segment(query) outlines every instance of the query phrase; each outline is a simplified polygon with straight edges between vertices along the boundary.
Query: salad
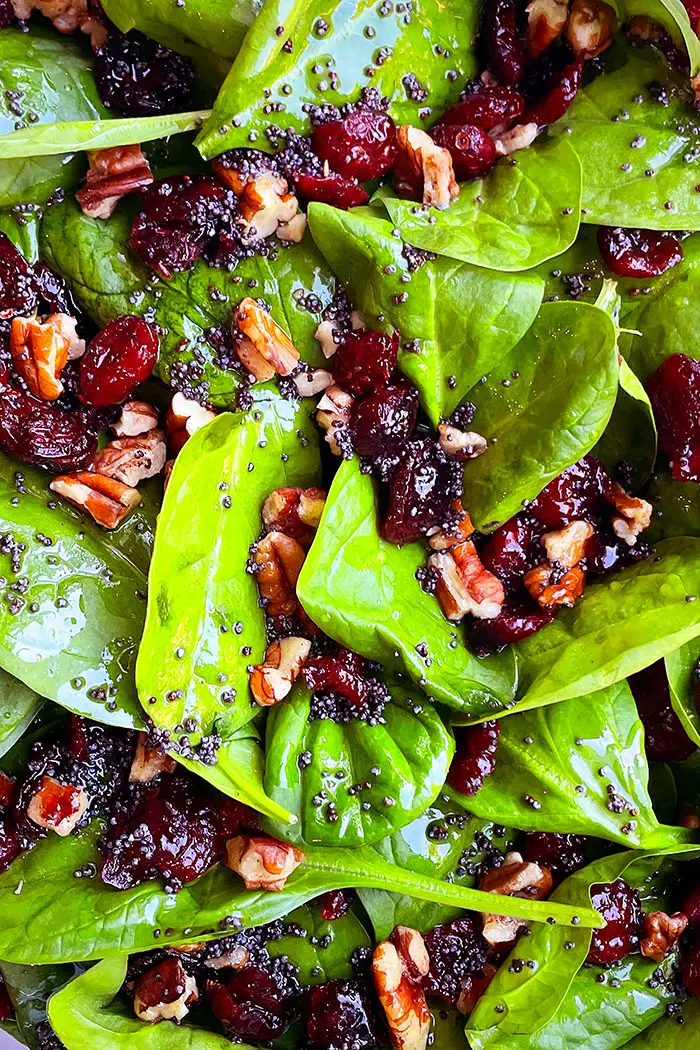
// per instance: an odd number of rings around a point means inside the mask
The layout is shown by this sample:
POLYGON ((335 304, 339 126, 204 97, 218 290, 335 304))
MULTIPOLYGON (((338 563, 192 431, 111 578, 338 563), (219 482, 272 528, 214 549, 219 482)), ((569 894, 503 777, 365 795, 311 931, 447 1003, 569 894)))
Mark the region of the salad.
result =
POLYGON ((33 1050, 491 1050, 687 1050, 700 1044, 700 8, 696 0, 198 0, 0 0, 0 1026, 33 1050))

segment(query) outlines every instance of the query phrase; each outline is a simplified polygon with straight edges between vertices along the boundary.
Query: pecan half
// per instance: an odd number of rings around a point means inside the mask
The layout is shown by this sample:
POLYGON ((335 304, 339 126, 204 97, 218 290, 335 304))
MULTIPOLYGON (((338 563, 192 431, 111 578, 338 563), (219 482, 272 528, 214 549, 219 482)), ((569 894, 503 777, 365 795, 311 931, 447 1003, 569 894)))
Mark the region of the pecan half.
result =
POLYGON ((98 452, 93 459, 90 469, 95 472, 120 481, 124 484, 134 488, 143 480, 157 475, 163 470, 167 456, 165 437, 161 430, 153 430, 140 436, 120 438, 111 442, 98 452))
POLYGON ((326 431, 326 440, 333 454, 339 456, 343 455, 343 432, 348 432, 351 412, 354 399, 352 395, 344 391, 338 385, 333 385, 327 388, 317 405, 316 414, 316 421, 321 428, 326 431))
POLYGON ((681 912, 677 912, 670 916, 662 910, 645 915, 642 934, 640 941, 641 955, 660 963, 669 951, 676 943, 688 924, 687 916, 681 912))
POLYGON ((188 1014, 190 1005, 198 999, 198 992, 196 980, 185 972, 182 962, 173 955, 160 961, 137 978, 134 987, 134 1011, 140 1020, 150 1023, 157 1023, 164 1020, 179 1022, 188 1014))
POLYGON ((423 180, 423 203, 441 210, 446 209, 454 198, 459 197, 460 189, 455 179, 452 159, 448 150, 438 146, 428 134, 420 129, 409 125, 398 127, 396 141, 398 151, 415 175, 423 180))
POLYGON ((294 487, 287 487, 274 490, 267 496, 262 509, 262 520, 267 532, 281 532, 295 540, 306 549, 310 546, 324 510, 326 499, 326 491, 316 487, 305 489, 294 487))
POLYGON ((89 803, 88 797, 82 788, 71 785, 63 785, 51 776, 43 776, 40 786, 30 799, 26 814, 35 824, 52 831, 62 837, 67 836, 75 827, 83 815, 89 803))
POLYGON ((565 571, 561 571, 547 562, 537 566, 525 574, 523 581, 526 588, 530 594, 542 608, 572 607, 585 589, 586 573, 581 567, 577 565, 565 571))
POLYGON ((594 527, 589 523, 581 520, 577 520, 559 530, 546 533, 542 539, 548 560, 553 564, 557 564, 565 568, 573 568, 584 558, 588 541, 594 534, 594 527))
POLYGON ((310 651, 311 643, 307 638, 290 636, 273 642, 266 649, 264 663, 254 667, 250 675, 250 687, 255 701, 261 706, 271 706, 277 704, 287 696, 300 673, 310 651))
POLYGON ((616 14, 614 8, 601 0, 572 0, 566 33, 567 41, 576 55, 589 59, 598 55, 611 44, 616 22, 616 14))
POLYGON ((76 193, 76 198, 86 216, 96 219, 106 220, 112 215, 123 196, 141 191, 153 182, 154 178, 149 165, 139 145, 130 145, 88 152, 89 169, 87 174, 85 187, 76 193))
POLYGON ((103 475, 89 472, 77 472, 58 476, 50 482, 50 489, 90 514, 96 522, 108 529, 115 528, 141 501, 141 497, 137 490, 128 486, 117 480, 103 475))
POLYGON ((305 557, 304 549, 295 539, 277 531, 271 531, 256 546, 253 556, 254 563, 258 568, 256 580, 267 613, 270 617, 287 616, 293 615, 297 610, 296 585, 305 557))
POLYGON ((257 380, 264 381, 271 379, 275 374, 287 376, 296 368, 300 355, 285 332, 273 319, 269 313, 250 297, 245 297, 234 311, 234 326, 245 337, 237 342, 236 351, 242 363, 257 380))
POLYGON ((165 431, 171 456, 175 456, 194 433, 217 417, 215 413, 195 400, 186 398, 182 393, 177 392, 173 397, 166 412, 164 426, 165 431))
POLYGON ((136 750, 132 762, 129 775, 129 781, 145 783, 149 782, 162 773, 173 773, 176 768, 176 761, 158 749, 149 747, 147 743, 147 737, 145 733, 139 733, 136 750))
POLYGON ((437 580, 436 595, 446 617, 454 621, 461 620, 468 612, 479 619, 492 619, 499 615, 506 596, 502 583, 483 566, 473 541, 467 540, 447 550, 439 551, 429 556, 428 565, 435 571, 437 580))
POLYGON ((640 533, 650 526, 653 508, 651 504, 644 499, 630 496, 618 483, 613 482, 606 493, 606 497, 619 513, 612 518, 612 526, 615 534, 630 546, 634 546, 640 533))
POLYGON ((425 1050, 430 1029, 430 1015, 425 996, 419 981, 413 979, 405 962, 396 946, 388 940, 377 945, 372 956, 372 975, 375 988, 386 1018, 391 1045, 396 1050, 425 1050))
POLYGON ((279 892, 284 889, 287 879, 304 860, 304 854, 294 846, 279 841, 271 837, 260 837, 240 835, 227 841, 226 847, 226 865, 242 877, 245 883, 246 889, 264 889, 274 892, 279 892))
POLYGON ((475 432, 463 431, 449 424, 439 424, 438 428, 440 445, 444 453, 460 461, 478 458, 487 450, 488 444, 483 436, 475 432))
POLYGON ((55 314, 47 317, 43 323, 34 318, 16 317, 12 321, 10 333, 10 349, 15 369, 24 379, 31 393, 48 402, 56 399, 64 392, 61 376, 67 361, 81 356, 85 349, 85 341, 77 339, 75 319, 63 314, 55 314))
POLYGON ((526 37, 526 44, 528 53, 531 57, 535 57, 546 49, 563 30, 567 22, 569 14, 569 0, 532 0, 526 9, 528 18, 526 37))
POLYGON ((155 407, 146 402, 136 401, 129 401, 122 406, 120 418, 112 427, 113 431, 119 438, 139 436, 157 428, 159 421, 159 415, 155 407))
POLYGON ((412 980, 421 981, 427 974, 430 968, 430 958, 422 935, 415 929, 403 926, 396 926, 390 936, 391 943, 395 946, 408 975, 412 980))

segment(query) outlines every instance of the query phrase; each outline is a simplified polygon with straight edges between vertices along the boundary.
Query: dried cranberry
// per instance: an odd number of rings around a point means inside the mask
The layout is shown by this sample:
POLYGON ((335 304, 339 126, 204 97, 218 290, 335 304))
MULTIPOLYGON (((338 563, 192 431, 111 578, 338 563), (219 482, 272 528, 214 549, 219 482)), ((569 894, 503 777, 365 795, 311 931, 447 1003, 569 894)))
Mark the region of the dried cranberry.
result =
POLYGON ((333 980, 307 990, 305 998, 305 1017, 308 1036, 317 1050, 371 1050, 381 1042, 377 1037, 378 1025, 367 990, 357 981, 333 980))
POLYGON ((606 266, 616 275, 622 277, 649 278, 659 276, 683 260, 683 251, 680 243, 675 235, 671 233, 618 227, 599 226, 597 230, 597 242, 606 266))
POLYGON ((13 5, 11 0, 0 0, 0 29, 6 28, 13 24, 15 17, 13 5))
POLYGON ((97 438, 84 412, 66 412, 19 390, 7 389, 0 399, 0 447, 23 461, 58 473, 86 467, 96 452, 97 438))
POLYGON ((361 706, 367 701, 368 683, 365 660, 361 656, 343 648, 335 655, 316 658, 306 662, 303 672, 305 684, 314 692, 333 692, 338 693, 354 704, 361 706))
POLYGON ((523 74, 525 61, 523 44, 518 30, 514 0, 486 0, 481 14, 481 38, 490 71, 501 84, 512 86, 517 83, 523 74))
POLYGON ((542 559, 542 551, 539 541, 543 531, 543 525, 529 514, 518 514, 490 535, 480 551, 481 560, 484 566, 502 582, 506 590, 513 591, 519 587, 526 572, 542 559))
POLYGON ((477 656, 485 656, 502 649, 508 645, 517 643, 534 634, 552 622, 555 614, 550 610, 543 609, 529 598, 516 598, 507 598, 498 616, 492 619, 472 619, 468 625, 468 639, 470 648, 477 656))
POLYGON ((218 808, 218 833, 220 845, 222 850, 227 840, 234 837, 243 831, 253 833, 260 831, 259 816, 255 811, 248 806, 227 796, 221 799, 218 808))
POLYGON ((80 362, 79 398, 83 403, 97 407, 102 407, 123 402, 151 373, 158 357, 159 341, 156 328, 141 318, 131 315, 123 315, 110 322, 89 344, 80 362))
POLYGON ((352 905, 354 895, 352 891, 344 890, 338 890, 325 893, 320 900, 320 912, 321 918, 325 921, 335 921, 344 916, 349 910, 352 905))
MULTIPOLYGON (((449 108, 438 121, 439 125, 474 125, 487 131, 504 124, 509 124, 523 113, 525 106, 525 101, 519 93, 509 88, 494 84, 479 88, 474 92, 449 108)), ((435 129, 430 133, 434 137, 435 129)))
POLYGON ((700 997, 700 933, 696 931, 681 943, 680 958, 680 972, 684 983, 691 996, 700 997))
POLYGON ((41 301, 43 312, 50 313, 64 313, 74 317, 80 317, 80 312, 73 296, 62 277, 57 274, 45 263, 39 262, 34 265, 35 286, 41 301))
POLYGON ((700 882, 689 891, 684 900, 680 911, 687 916, 689 926, 696 926, 700 925, 700 882))
POLYGON ((235 204, 235 196, 213 177, 195 174, 157 181, 147 188, 143 195, 143 210, 134 220, 131 233, 130 246, 143 262, 166 280, 173 274, 190 268, 219 231, 235 204))
POLYGON ((645 748, 648 759, 662 761, 681 761, 691 756, 697 749, 687 736, 679 719, 672 706, 669 687, 664 662, 660 660, 641 671, 631 676, 628 680, 636 702, 639 715, 645 730, 645 748))
MULTIPOLYGON (((14 1008, 5 984, 4 980, 0 974, 0 1022, 6 1021, 14 1016, 14 1008)), ((2 13, 0 7, 0 17, 2 13)))
POLYGON ((415 438, 405 444, 404 454, 390 476, 388 501, 381 525, 382 536, 387 540, 398 545, 416 541, 437 526, 449 525, 451 521, 451 503, 461 495, 461 473, 460 464, 446 457, 435 442, 427 438, 415 438))
POLYGON ((323 162, 327 162, 331 169, 345 177, 362 181, 380 176, 390 168, 396 155, 396 130, 394 122, 386 113, 366 108, 357 108, 341 119, 323 124, 314 129, 312 137, 314 149, 323 162))
POLYGON ((521 848, 521 853, 525 860, 538 863, 549 870, 556 884, 585 865, 585 839, 582 835, 538 832, 526 835, 521 848))
POLYGON ((439 996, 447 1003, 455 1007, 460 996, 463 978, 481 971, 486 960, 487 946, 481 932, 481 922, 475 915, 465 915, 455 921, 436 927, 425 935, 424 939, 430 961, 430 969, 422 984, 427 994, 439 996))
POLYGON ((326 174, 316 174, 297 171, 294 175, 295 190, 307 201, 324 203, 344 210, 364 204, 369 200, 369 195, 365 190, 356 180, 345 177, 335 172, 330 172, 326 174))
POLYGON ((522 123, 534 123, 543 126, 554 123, 566 112, 580 89, 582 76, 583 60, 578 58, 569 64, 560 72, 556 83, 541 101, 529 107, 522 116, 522 123))
POLYGON ((13 816, 9 811, 3 810, 0 814, 0 873, 6 871, 22 850, 20 838, 13 816))
POLYGON ((33 271, 22 255, 4 233, 0 232, 0 335, 9 333, 12 317, 30 315, 36 310, 38 300, 33 271))
POLYGON ((452 158, 455 177, 461 181, 482 176, 492 168, 497 158, 496 146, 493 139, 482 129, 473 125, 453 125, 445 126, 441 125, 432 129, 431 136, 437 145, 448 150, 452 158))
POLYGON ((598 527, 595 534, 588 542, 586 548, 586 559, 588 572, 592 574, 606 574, 618 570, 647 558, 653 554, 653 548, 646 541, 638 539, 635 545, 630 546, 622 539, 614 535, 611 529, 598 527))
POLYGON ((596 965, 606 965, 621 961, 638 948, 639 935, 643 919, 643 911, 639 893, 622 878, 618 878, 612 883, 596 884, 591 887, 591 897, 592 905, 606 921, 605 928, 593 930, 591 946, 587 959, 589 963, 596 965))
POLYGON ((331 367, 335 381, 345 389, 359 396, 371 394, 386 387, 393 371, 396 366, 399 343, 398 332, 392 335, 370 330, 363 330, 345 333, 331 361, 331 367))
POLYGON ((671 462, 671 472, 676 481, 700 481, 700 362, 683 354, 673 354, 665 360, 647 381, 647 387, 659 433, 659 444, 671 462))
POLYGON ((601 463, 589 455, 575 463, 547 485, 529 507, 529 513, 551 529, 560 529, 578 519, 595 519, 604 504, 604 496, 610 484, 610 479, 601 463))
POLYGON ((451 764, 447 779, 449 784, 462 794, 469 796, 474 795, 481 787, 485 779, 493 773, 496 763, 496 754, 501 725, 496 721, 487 721, 474 726, 455 728, 455 754, 451 764))
POLYGON ((71 756, 76 762, 85 762, 88 758, 88 723, 86 719, 78 715, 71 714, 69 719, 67 732, 68 738, 68 745, 71 756))
POLYGON ((360 456, 371 458, 387 458, 396 455, 411 435, 415 426, 419 404, 418 391, 406 382, 397 382, 380 391, 355 402, 351 413, 351 426, 353 447, 360 456))
POLYGON ((241 969, 230 971, 225 984, 211 979, 207 984, 208 998, 213 1011, 228 1035, 236 1037, 236 1041, 245 1038, 272 1040, 283 1034, 289 1023, 285 1002, 272 976, 255 966, 247 966, 241 969))
POLYGON ((113 30, 105 43, 96 51, 94 67, 96 85, 103 103, 128 118, 186 111, 192 108, 194 87, 194 73, 191 61, 136 31, 124 35, 113 30))

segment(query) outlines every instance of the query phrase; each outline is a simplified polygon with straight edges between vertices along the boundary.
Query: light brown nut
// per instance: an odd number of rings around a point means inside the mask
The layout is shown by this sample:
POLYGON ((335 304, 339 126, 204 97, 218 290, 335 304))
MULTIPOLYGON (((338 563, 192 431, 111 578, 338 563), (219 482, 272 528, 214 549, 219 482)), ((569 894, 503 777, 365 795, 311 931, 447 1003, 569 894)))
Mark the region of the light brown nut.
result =
POLYGON ((43 776, 40 787, 31 797, 27 810, 27 815, 35 824, 52 831, 62 837, 67 836, 76 826, 85 812, 89 803, 88 797, 82 788, 71 785, 63 785, 51 776, 43 776))
POLYGON ((57 476, 50 483, 50 489, 80 508, 86 510, 96 522, 108 529, 114 528, 142 501, 138 491, 116 480, 99 474, 88 472, 77 472, 70 474, 57 476))
POLYGON ((88 152, 89 169, 87 174, 85 187, 75 194, 84 214, 91 218, 106 220, 112 215, 123 196, 141 191, 155 180, 140 146, 130 145, 88 152))
POLYGON ((247 947, 240 945, 217 957, 212 957, 205 960, 204 965, 208 968, 215 970, 222 969, 241 969, 246 966, 250 959, 250 953, 247 947))
POLYGON ((61 376, 70 355, 77 358, 85 348, 84 341, 76 339, 75 320, 67 315, 57 314, 48 316, 43 323, 34 318, 14 317, 10 332, 10 349, 15 369, 24 379, 31 393, 47 402, 57 399, 63 391, 61 376))
POLYGON ((336 385, 327 388, 317 405, 316 420, 319 426, 326 431, 326 441, 329 445, 333 454, 339 456, 343 454, 339 435, 348 428, 354 399, 352 395, 344 391, 336 385))
POLYGON ((488 913, 482 915, 483 921, 482 935, 487 943, 492 947, 502 949, 513 944, 521 931, 527 928, 528 924, 521 920, 512 917, 488 913))
POLYGON ((540 127, 537 122, 517 125, 511 129, 492 135, 495 141, 496 149, 499 155, 510 155, 518 151, 528 148, 535 140, 539 133, 540 127))
POLYGON ((542 899, 548 896, 552 888, 552 877, 548 869, 534 862, 526 862, 520 853, 513 851, 505 854, 503 866, 491 869, 480 878, 479 887, 482 891, 508 896, 527 895, 542 899))
POLYGON ((408 976, 413 980, 419 982, 426 976, 430 968, 430 958, 422 935, 415 929, 403 926, 396 926, 390 936, 390 941, 396 948, 408 976))
POLYGON ((274 892, 282 892, 290 875, 304 860, 304 854, 292 845, 281 842, 271 837, 240 835, 227 841, 225 864, 242 877, 245 883, 246 889, 264 889, 274 892))
POLYGON ((328 359, 332 357, 336 352, 341 338, 341 334, 333 325, 331 321, 325 320, 319 324, 313 336, 319 344, 324 355, 328 359))
POLYGON ((541 540, 545 549, 548 561, 553 564, 557 564, 565 568, 572 568, 580 563, 586 553, 587 544, 594 534, 594 527, 589 523, 581 520, 577 520, 559 530, 546 533, 541 540))
POLYGON ((216 414, 195 400, 186 398, 180 391, 174 395, 166 412, 164 426, 170 452, 173 457, 178 453, 188 439, 198 430, 216 418, 216 414))
POLYGON ((307 226, 307 216, 302 212, 297 212, 289 221, 280 223, 277 227, 276 234, 279 240, 289 243, 300 243, 303 239, 307 226))
MULTIPOLYGON (((298 199, 290 193, 287 180, 269 171, 255 174, 223 165, 220 160, 214 160, 212 166, 215 173, 239 198, 239 207, 242 220, 241 224, 247 237, 251 239, 266 238, 278 231, 278 226, 292 223, 299 211, 298 199)), ((298 225, 292 228, 292 240, 298 231, 298 225)))
POLYGON ((288 695, 294 683, 298 677, 309 654, 311 643, 307 638, 290 636, 273 642, 266 649, 264 663, 254 667, 250 675, 250 687, 255 701, 261 706, 272 706, 278 703, 288 695))
POLYGON ((651 525, 653 507, 650 503, 643 499, 631 496, 617 483, 613 482, 606 493, 606 497, 619 513, 612 518, 612 524, 615 534, 622 539, 630 546, 634 546, 640 533, 651 525))
POLYGON ((301 397, 317 396, 333 385, 334 380, 332 375, 329 371, 321 369, 316 369, 301 372, 294 376, 294 383, 298 392, 301 397))
POLYGON ((585 589, 586 573, 579 565, 565 571, 556 570, 549 562, 545 562, 526 573, 523 579, 524 585, 530 594, 542 608, 572 607, 585 589))
POLYGON ((111 427, 116 436, 122 438, 139 436, 157 428, 159 421, 159 414, 155 407, 145 402, 137 401, 129 401, 122 406, 120 419, 111 427))
POLYGON ((160 473, 165 465, 167 454, 164 432, 160 430, 153 430, 140 436, 121 438, 113 441, 97 452, 91 463, 91 470, 115 479, 134 488, 142 481, 160 473))
POLYGON ((438 429, 440 446, 444 453, 460 461, 478 458, 487 450, 488 444, 483 436, 475 432, 463 431, 449 424, 439 424, 438 429))
POLYGON ((165 1020, 180 1022, 188 1014, 190 1005, 198 999, 198 991, 195 979, 186 973, 181 961, 173 955, 160 961, 137 978, 134 987, 134 1012, 141 1020, 152 1024, 165 1020))
POLYGON ((667 953, 676 943, 688 924, 687 916, 681 912, 677 912, 670 916, 662 910, 645 915, 642 934, 640 941, 640 949, 642 955, 657 962, 662 962, 667 953))
POLYGON ((531 57, 535 57, 546 49, 563 30, 567 22, 569 14, 569 0, 531 0, 526 10, 528 18, 526 37, 526 45, 528 53, 531 57))
POLYGON ((129 782, 147 783, 162 773, 173 773, 176 768, 176 761, 156 748, 150 748, 147 743, 147 737, 145 733, 139 733, 136 750, 132 762, 129 775, 129 782))
POLYGON ((310 546, 324 510, 326 499, 326 491, 316 487, 305 489, 294 487, 286 487, 272 491, 265 500, 262 510, 262 520, 267 532, 278 531, 296 540, 306 549, 310 546))
POLYGON ((255 565, 259 567, 255 578, 268 615, 273 618, 284 615, 291 616, 297 611, 296 585, 305 557, 304 549, 296 540, 281 532, 271 531, 256 546, 253 557, 255 565))
POLYGON ((450 508, 458 518, 457 524, 447 530, 436 528, 430 532, 428 540, 432 549, 438 551, 451 549, 469 538, 475 531, 468 512, 464 508, 460 499, 456 499, 451 502, 450 508))
POLYGON ((396 1050, 425 1050, 430 1030, 430 1014, 424 993, 419 983, 410 978, 396 946, 387 940, 376 946, 372 959, 372 976, 375 988, 386 1018, 391 1045, 396 1050))
POLYGON ((572 0, 566 32, 567 41, 577 56, 589 59, 603 52, 611 44, 616 23, 616 14, 614 8, 601 0, 572 0))
POLYGON ((90 35, 93 47, 99 47, 106 40, 107 32, 105 25, 92 9, 89 0, 10 0, 16 17, 21 20, 27 20, 33 11, 37 11, 52 22, 53 26, 61 33, 72 34, 77 28, 90 35))
POLYGON ((446 550, 436 552, 429 557, 428 564, 436 574, 436 595, 446 617, 456 622, 468 613, 479 619, 492 619, 499 615, 505 598, 503 584, 483 566, 472 541, 466 541, 446 550))
POLYGON ((396 142, 398 151, 410 166, 416 176, 423 179, 423 203, 441 210, 446 209, 454 198, 459 197, 460 189, 455 179, 452 160, 449 151, 437 145, 427 133, 418 128, 409 125, 405 125, 398 128, 396 142))
POLYGON ((245 360, 239 344, 236 349, 239 357, 252 374, 260 380, 272 378, 274 374, 287 376, 296 368, 300 355, 285 332, 273 319, 269 313, 250 297, 245 297, 234 311, 233 320, 234 326, 248 341, 244 346, 245 360))

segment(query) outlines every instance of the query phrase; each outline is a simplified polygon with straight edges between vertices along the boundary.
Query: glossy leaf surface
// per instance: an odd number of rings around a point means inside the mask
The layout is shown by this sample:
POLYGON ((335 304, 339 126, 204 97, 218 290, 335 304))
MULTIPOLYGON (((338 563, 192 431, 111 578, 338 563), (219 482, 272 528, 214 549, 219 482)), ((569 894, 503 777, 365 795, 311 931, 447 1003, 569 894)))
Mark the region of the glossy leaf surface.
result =
POLYGON ((140 118, 120 118, 89 121, 62 121, 46 125, 32 125, 0 137, 0 155, 7 160, 14 159, 55 156, 68 152, 103 149, 142 143, 197 129, 210 111, 202 110, 179 114, 140 118))
POLYGON ((8 752, 31 724, 43 705, 43 699, 16 678, 0 669, 0 757, 8 752))
POLYGON ((695 671, 700 659, 700 640, 693 639, 665 657, 665 663, 672 704, 688 736, 696 745, 700 746, 700 707, 695 696, 700 696, 700 689, 695 671))

